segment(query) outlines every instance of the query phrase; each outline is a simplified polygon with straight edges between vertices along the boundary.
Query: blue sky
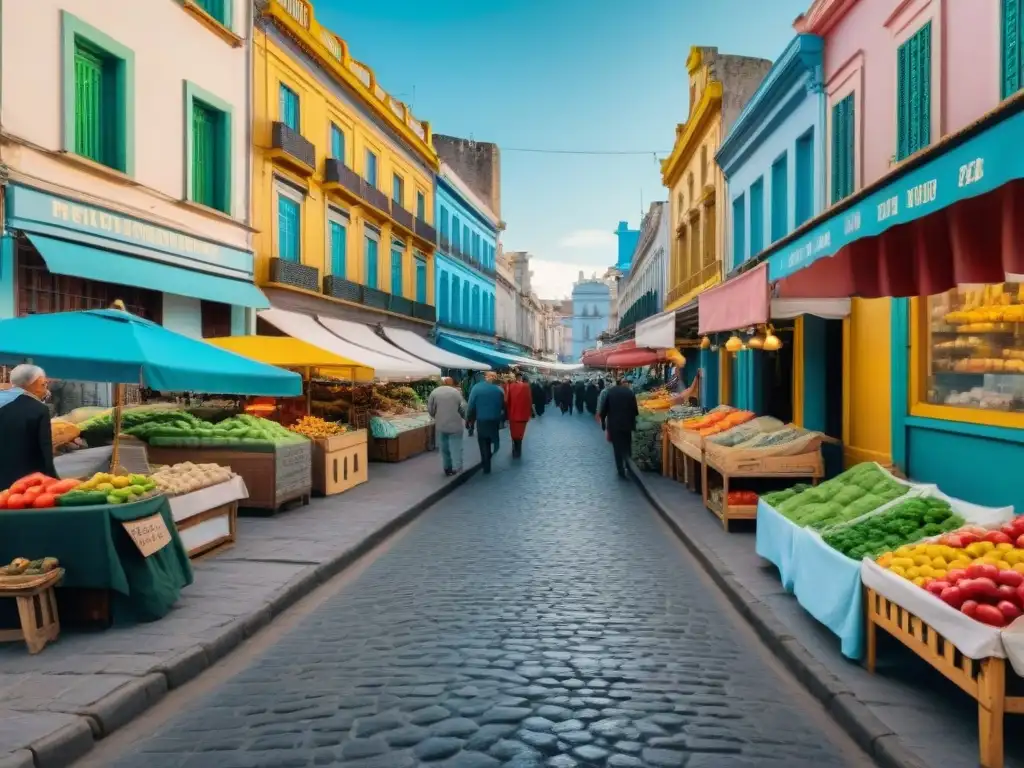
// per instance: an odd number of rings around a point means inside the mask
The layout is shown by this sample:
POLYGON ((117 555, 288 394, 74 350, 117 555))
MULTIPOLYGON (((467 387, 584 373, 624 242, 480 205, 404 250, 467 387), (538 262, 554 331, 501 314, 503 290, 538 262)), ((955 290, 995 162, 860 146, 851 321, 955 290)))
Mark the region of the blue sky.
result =
POLYGON ((498 143, 502 150, 502 216, 508 224, 503 240, 506 249, 532 252, 535 290, 543 299, 567 296, 579 270, 600 272, 615 261, 616 243, 612 232, 620 219, 638 227, 643 206, 666 197, 655 155, 581 155, 512 151, 518 149, 656 152, 659 159, 671 149, 676 125, 688 111, 688 83, 685 62, 691 45, 717 46, 721 52, 776 59, 793 36, 792 21, 809 6, 810 0, 419 0, 314 0, 318 20, 348 41, 352 55, 373 67, 383 88, 412 105, 416 116, 430 121, 436 132, 498 143))

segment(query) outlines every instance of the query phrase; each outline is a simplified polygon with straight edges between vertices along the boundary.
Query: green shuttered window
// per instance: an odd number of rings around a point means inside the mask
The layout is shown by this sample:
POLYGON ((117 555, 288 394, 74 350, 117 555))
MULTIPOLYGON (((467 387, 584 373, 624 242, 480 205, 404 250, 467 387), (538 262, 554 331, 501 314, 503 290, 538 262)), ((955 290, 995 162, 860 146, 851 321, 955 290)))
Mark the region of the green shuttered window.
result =
POLYGON ((746 259, 746 253, 745 230, 746 226, 745 207, 745 198, 741 195, 733 201, 732 206, 733 244, 733 256, 732 267, 740 266, 746 259))
POLYGON ((301 205, 287 196, 279 193, 278 198, 278 257, 284 261, 295 263, 301 263, 301 205))
POLYGON ((764 199, 763 178, 759 178, 751 187, 749 195, 750 217, 750 254, 752 258, 757 255, 764 249, 764 212, 765 206, 764 199))
POLYGON ((218 208, 218 166, 221 153, 218 146, 218 112, 197 101, 193 106, 192 113, 193 146, 192 159, 192 188, 194 201, 213 208, 218 208))
POLYGON ((342 279, 346 278, 347 270, 347 231, 345 226, 340 222, 332 220, 329 223, 329 246, 331 270, 331 274, 342 279))
POLYGON ((365 264, 366 286, 373 288, 378 288, 378 240, 366 236, 365 241, 365 264))
POLYGON ((855 107, 854 94, 851 93, 833 106, 832 110, 831 163, 831 202, 836 203, 853 193, 855 180, 854 176, 855 158, 855 107))
POLYGON ((415 260, 415 292, 416 290, 415 300, 420 303, 427 303, 427 267, 425 257, 417 256, 415 260))
POLYGON ((376 188, 378 184, 378 176, 377 155, 370 150, 366 150, 365 165, 365 172, 364 177, 366 181, 376 188))
POLYGON ((398 296, 403 296, 403 263, 402 265, 403 251, 393 247, 391 251, 391 294, 398 296))
POLYGON ((441 322, 444 323, 449 321, 449 279, 446 272, 440 271, 438 290, 437 307, 438 315, 441 322))
POLYGON ((404 201, 404 181, 399 175, 395 174, 393 178, 392 200, 400 206, 402 206, 404 201))
POLYGON ((280 86, 279 101, 279 120, 295 132, 300 132, 300 106, 298 94, 287 86, 282 83, 280 86))
POLYGON ((1002 48, 1002 81, 1001 94, 1003 98, 1007 98, 1021 89, 1024 78, 1024 59, 1020 49, 1022 33, 1021 0, 1001 0, 1002 48))
POLYGON ((451 298, 451 308, 450 317, 453 324, 458 325, 462 322, 461 303, 461 282, 459 277, 452 275, 451 298))
POLYGON ((787 155, 785 153, 773 163, 771 170, 771 224, 770 231, 772 243, 787 235, 788 229, 788 162, 787 155))
POLYGON ((231 0, 195 0, 197 5, 208 14, 223 25, 227 26, 228 20, 227 13, 231 0))
POLYGON ((111 132, 112 105, 114 84, 107 63, 102 55, 79 43, 75 49, 75 153, 105 165, 113 165, 112 147, 109 139, 111 132))
POLYGON ((336 125, 332 124, 330 133, 331 149, 331 158, 345 162, 345 136, 341 128, 336 125))
POLYGON ((421 192, 418 191, 416 201, 416 216, 421 220, 425 221, 426 218, 425 213, 425 195, 421 192))
POLYGON ((813 129, 797 139, 795 154, 795 219, 794 224, 798 227, 812 217, 814 206, 814 134, 813 129))
POLYGON ((932 25, 929 21, 897 50, 897 160, 901 160, 930 145, 931 89, 931 39, 932 25))

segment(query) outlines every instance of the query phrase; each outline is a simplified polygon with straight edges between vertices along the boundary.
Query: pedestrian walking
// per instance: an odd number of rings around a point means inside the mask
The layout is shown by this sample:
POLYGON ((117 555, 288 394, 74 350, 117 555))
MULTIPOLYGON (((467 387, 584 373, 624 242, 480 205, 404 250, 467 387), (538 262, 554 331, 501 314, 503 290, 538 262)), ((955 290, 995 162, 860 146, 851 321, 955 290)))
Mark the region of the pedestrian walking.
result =
POLYGON ((636 420, 639 411, 636 397, 624 378, 619 378, 616 385, 608 389, 599 414, 602 421, 605 425, 608 438, 612 445, 616 470, 620 478, 627 478, 626 467, 630 457, 632 434, 636 426, 636 420))
POLYGON ((540 381, 534 381, 530 386, 533 403, 534 413, 539 417, 543 415, 546 407, 546 393, 545 388, 540 381))
POLYGON ((597 406, 597 411, 596 420, 600 423, 602 431, 606 431, 606 418, 600 415, 609 390, 612 385, 611 381, 606 383, 602 378, 599 382, 599 392, 597 406))
POLYGON ((496 375, 489 373, 484 381, 476 383, 471 391, 467 408, 467 422, 471 428, 475 426, 484 474, 491 474, 491 458, 498 451, 500 425, 505 417, 505 398, 503 390, 496 382, 496 375))
POLYGON ((569 379, 565 378, 559 386, 559 406, 563 415, 567 412, 571 415, 573 411, 573 389, 569 379))
POLYGON ((443 377, 441 385, 432 391, 428 397, 427 406, 428 413, 434 420, 440 448, 443 469, 446 476, 454 476, 463 470, 463 432, 465 428, 465 419, 467 412, 467 405, 461 391, 454 386, 454 380, 450 377, 443 377))
POLYGON ((522 457, 522 445, 528 423, 533 414, 533 399, 530 387, 526 382, 524 374, 517 374, 516 380, 509 384, 506 395, 505 408, 509 422, 510 434, 512 441, 512 457, 517 459, 522 457))
POLYGON ((578 378, 573 386, 573 391, 576 409, 580 414, 584 413, 584 404, 586 387, 584 381, 578 378))
POLYGON ((591 379, 586 385, 585 396, 585 405, 588 413, 595 416, 597 411, 598 390, 595 382, 591 379))
POLYGON ((10 377, 12 386, 0 392, 0 435, 4 436, 0 449, 0 488, 6 488, 21 478, 36 472, 41 472, 51 477, 57 477, 53 456, 50 410, 43 402, 48 393, 47 379, 44 371, 36 365, 19 365, 12 370, 10 377))

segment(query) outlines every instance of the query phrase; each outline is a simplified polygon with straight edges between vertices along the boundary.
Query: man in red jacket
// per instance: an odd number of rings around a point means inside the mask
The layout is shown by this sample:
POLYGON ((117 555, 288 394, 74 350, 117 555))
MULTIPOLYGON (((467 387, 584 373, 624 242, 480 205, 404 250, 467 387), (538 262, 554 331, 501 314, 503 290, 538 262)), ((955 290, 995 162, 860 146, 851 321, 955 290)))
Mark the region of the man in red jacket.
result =
POLYGON ((512 383, 508 385, 506 392, 506 410, 509 423, 513 458, 520 458, 522 454, 522 442, 524 438, 527 424, 533 414, 532 394, 523 374, 519 373, 512 383))

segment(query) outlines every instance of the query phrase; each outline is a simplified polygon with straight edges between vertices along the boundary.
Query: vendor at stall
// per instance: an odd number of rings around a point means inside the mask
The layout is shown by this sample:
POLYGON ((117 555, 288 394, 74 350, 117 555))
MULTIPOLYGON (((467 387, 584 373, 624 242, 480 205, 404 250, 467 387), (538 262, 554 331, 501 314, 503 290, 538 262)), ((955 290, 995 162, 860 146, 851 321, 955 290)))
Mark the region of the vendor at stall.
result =
POLYGON ((6 488, 21 478, 36 472, 41 472, 52 477, 56 476, 53 458, 50 411, 43 401, 48 393, 46 374, 40 367, 32 365, 19 365, 11 373, 11 387, 0 392, 0 435, 4 436, 0 444, 0 488, 6 488))

